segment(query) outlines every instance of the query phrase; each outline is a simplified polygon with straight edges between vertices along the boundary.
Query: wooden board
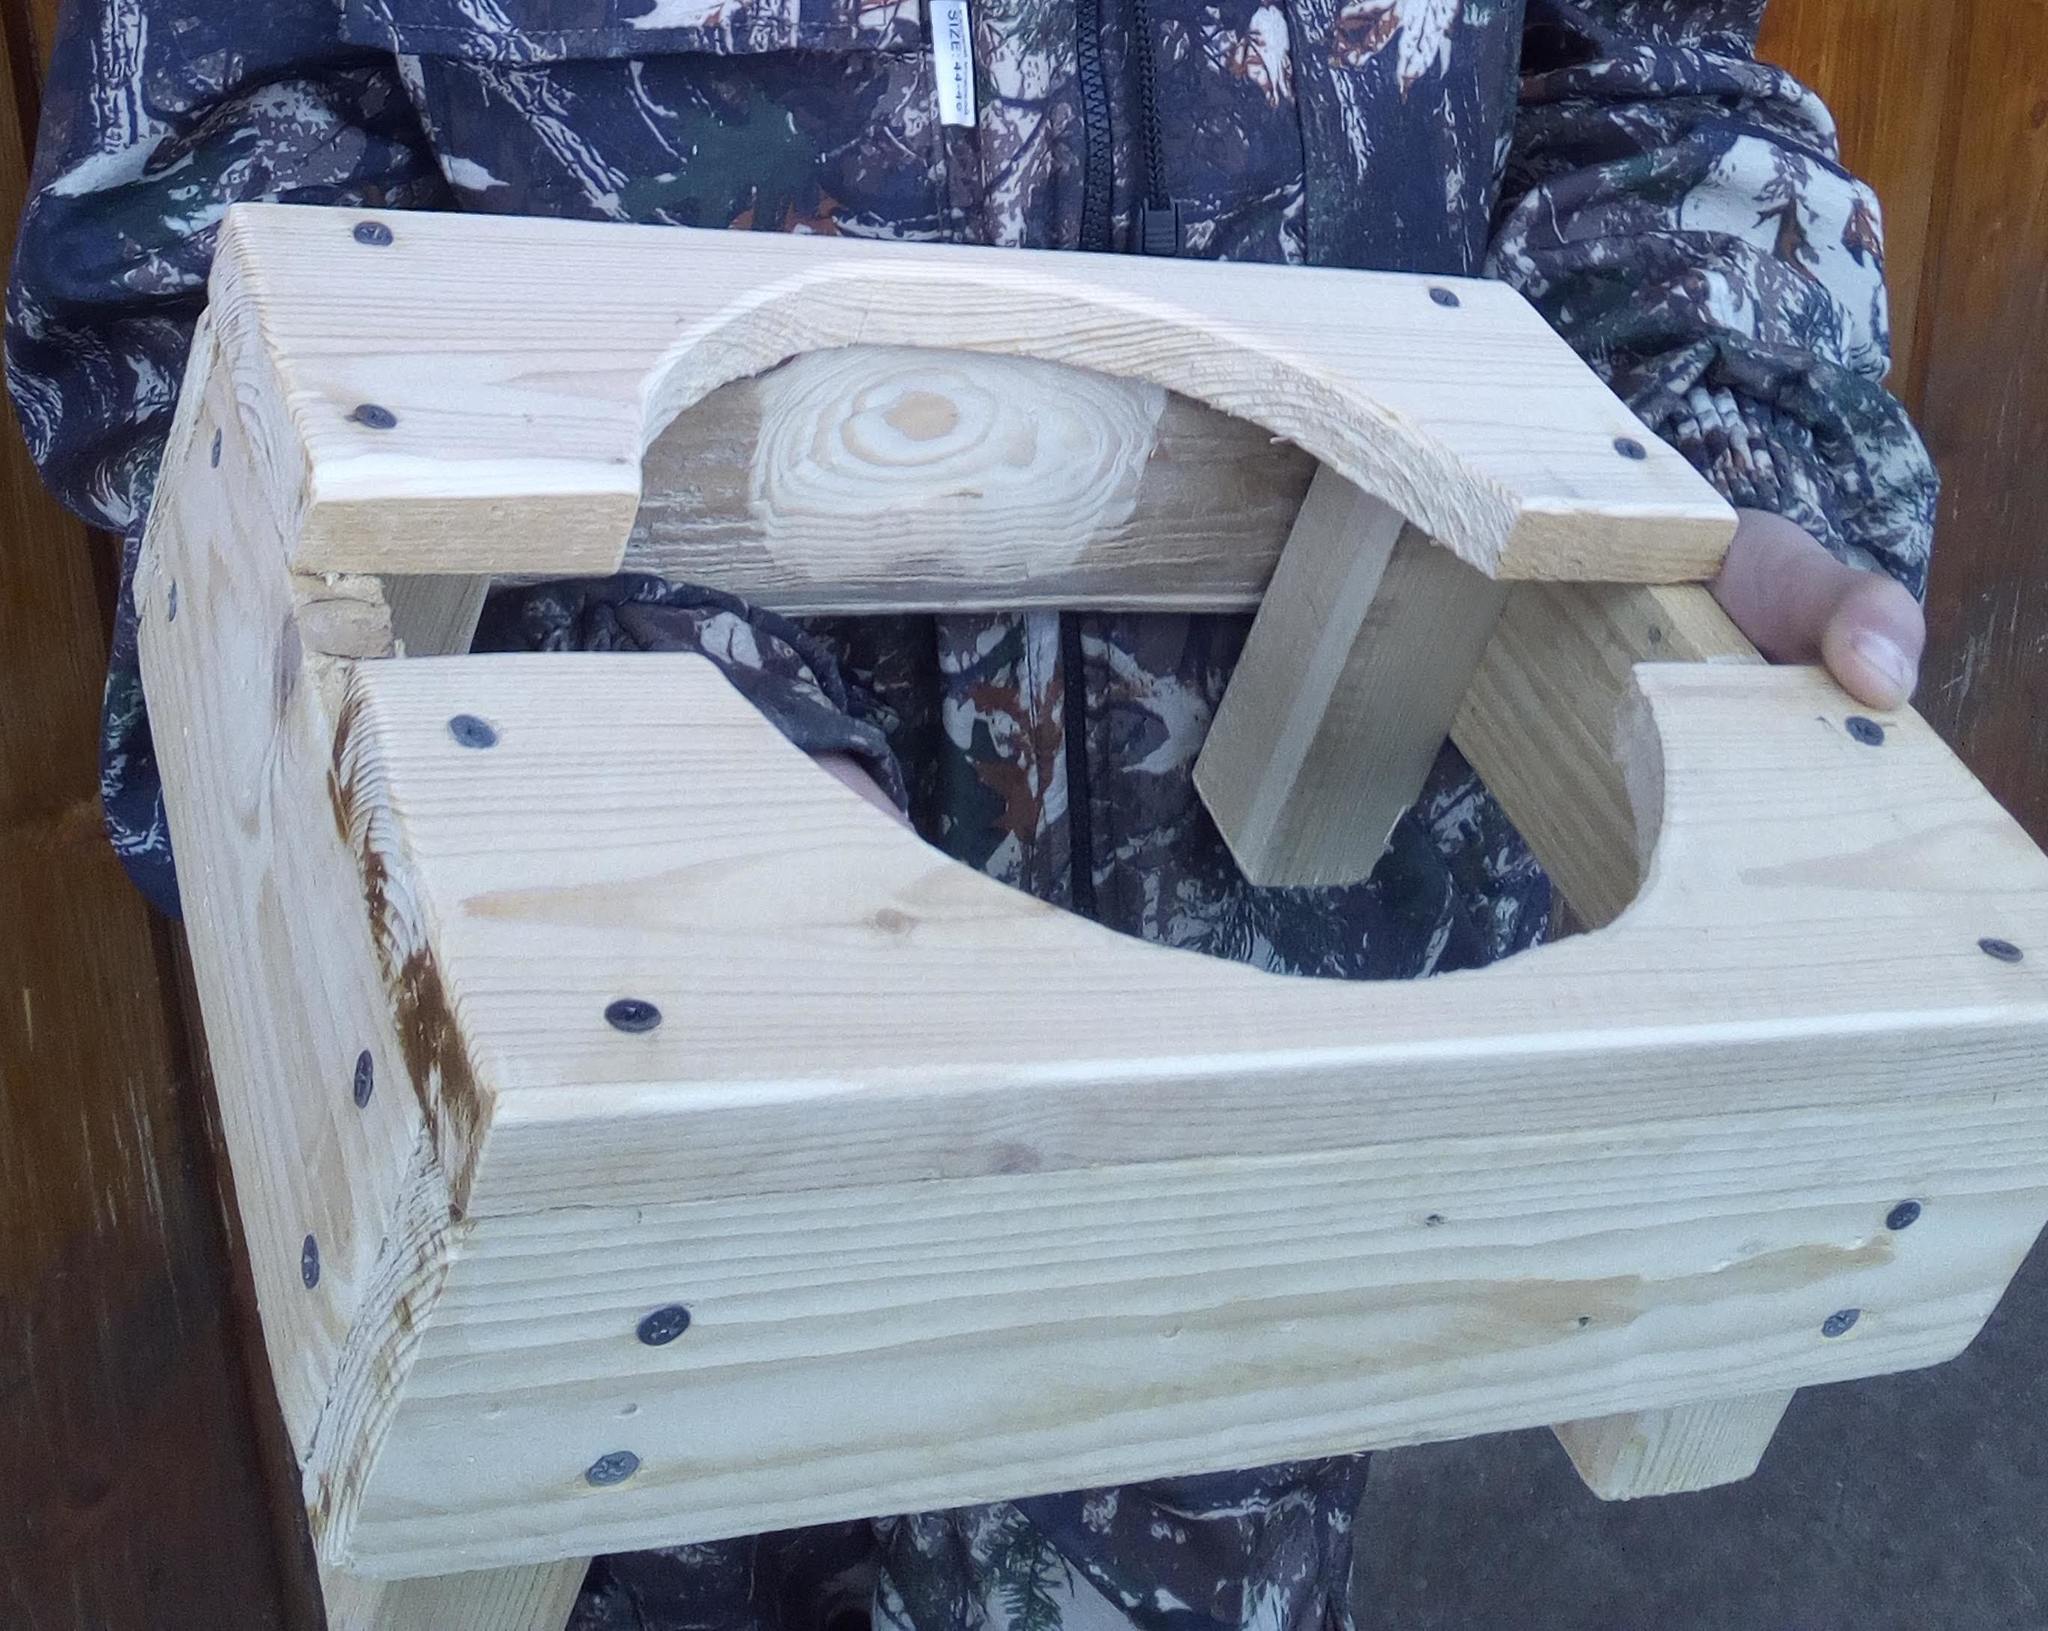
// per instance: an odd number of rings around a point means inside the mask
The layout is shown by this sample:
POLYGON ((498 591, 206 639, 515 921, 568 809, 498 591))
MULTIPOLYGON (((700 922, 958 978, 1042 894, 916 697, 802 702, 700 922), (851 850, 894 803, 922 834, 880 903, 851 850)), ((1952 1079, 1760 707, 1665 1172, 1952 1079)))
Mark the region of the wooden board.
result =
POLYGON ((1494 629, 1509 586, 1485 577, 1411 527, 1394 511, 1325 468, 1315 475, 1194 769, 1197 788, 1240 869, 1255 885, 1296 887, 1342 885, 1366 878, 1380 859, 1397 820, 1419 796, 1494 629))
POLYGON ((1269 432, 1151 384, 1020 358, 862 345, 800 355, 764 375, 723 385, 678 416, 647 448, 641 503, 623 565, 680 581, 736 587, 758 603, 789 611, 942 609, 1086 603, 1124 607, 1224 609, 1256 607, 1316 463, 1269 432))
MULTIPOLYGON (((1028 357, 1147 382, 1264 426, 1385 499, 1481 571, 1505 577, 1682 581, 1712 575, 1732 529, 1732 515, 1699 475, 1642 427, 1519 296, 1499 283, 1311 268, 1283 268, 481 217, 380 215, 390 243, 358 242, 359 212, 238 205, 224 220, 210 294, 252 428, 293 504, 289 558, 301 571, 584 573, 616 567, 640 502, 642 453, 656 432, 715 388, 804 353, 855 344, 920 346, 1028 357)), ((782 552, 776 570, 817 582, 833 571, 782 552)))
POLYGON ((283 568, 276 476, 235 395, 210 322, 202 320, 166 454, 167 476, 153 511, 134 593, 199 992, 267 1357, 316 1536, 330 1497, 331 1468, 320 1452, 360 1425, 325 1426, 339 1378, 366 1364, 394 1383, 403 1375, 403 1354, 365 1345, 364 1306, 396 1284, 436 1285, 437 1262, 390 1258, 400 1219, 422 1209, 442 1219, 464 1200, 469 1169, 460 1058, 441 1043, 430 981, 374 940, 331 760, 344 732, 335 664, 343 657, 396 657, 404 638, 464 646, 482 594, 478 580, 413 579, 390 605, 373 578, 298 578, 283 568))
POLYGON ((1746 1478, 1755 1471, 1792 1399, 1792 1392, 1782 1391, 1558 1425, 1557 1436, 1584 1481, 1600 1498, 1612 1500, 1691 1492, 1746 1478))
POLYGON ((1283 979, 1122 940, 953 865, 802 759, 696 658, 561 656, 359 666, 342 779, 374 807, 351 821, 437 966, 477 1075, 479 1167, 463 1219, 428 1214, 393 1250, 453 1263, 438 1299, 389 1316, 412 1361, 400 1399, 369 1369, 334 1420, 390 1424, 359 1439, 325 1534, 364 1573, 434 1572, 1688 1403, 1934 1362, 1968 1342, 2048 1213, 2048 980, 1980 951, 1980 936, 2048 944, 2048 865, 1911 715, 1888 718, 1881 748, 1849 735, 1841 694, 1803 670, 1645 666, 1627 759, 1659 845, 1643 898, 1612 927, 1480 974, 1388 986, 1283 979), (673 1301, 697 1317, 673 1345, 637 1342, 637 1321, 673 1301), (594 1491, 581 1471, 622 1449, 642 1460, 633 1479, 594 1491), (616 999, 653 1001, 668 1017, 644 1033, 605 1023, 616 999), (495 747, 463 748, 447 723, 466 712, 493 726, 495 747), (1883 1228, 1889 1207, 1910 1195, 1928 1210, 1910 1237, 1883 1228), (1847 1338, 1824 1334, 1830 1314, 1864 1310, 1847 1338))
POLYGON ((327 1631, 561 1631, 573 1610, 587 1566, 587 1559, 458 1575, 387 1581, 361 1580, 329 1572, 324 1579, 327 1631))
POLYGON ((1470 763, 1505 805, 1582 927, 1599 927, 1613 920, 1637 897, 1648 851, 1615 744, 1626 727, 1635 665, 1642 662, 1759 663, 1758 654, 1704 590, 1655 586, 1515 585, 1454 722, 1453 738, 1470 763))

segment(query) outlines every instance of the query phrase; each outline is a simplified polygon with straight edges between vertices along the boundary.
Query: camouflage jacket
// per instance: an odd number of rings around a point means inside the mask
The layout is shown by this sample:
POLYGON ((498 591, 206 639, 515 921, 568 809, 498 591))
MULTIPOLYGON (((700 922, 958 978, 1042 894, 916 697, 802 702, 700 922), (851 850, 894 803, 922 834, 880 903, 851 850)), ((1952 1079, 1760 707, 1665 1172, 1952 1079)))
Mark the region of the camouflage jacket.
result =
MULTIPOLYGON (((1752 50, 1762 0, 973 0, 974 121, 944 124, 919 0, 69 0, 9 300, 9 381, 34 453, 66 501, 135 545, 223 207, 258 198, 1119 251, 1163 224, 1166 249, 1206 257, 1495 275, 1519 285, 1645 419, 1735 501, 1784 513, 1845 557, 1923 585, 1935 487, 1921 444, 1883 385, 1888 346, 1876 200, 1841 167, 1826 110, 1752 50)), ((1258 891, 1240 878, 1193 793, 1189 771, 1244 634, 1241 619, 1151 615, 956 616, 795 626, 704 588, 618 578, 499 595, 479 639, 497 647, 685 647, 710 651, 793 737, 862 754, 936 843, 998 877, 1147 937, 1302 973, 1395 977, 1475 964, 1531 944, 1545 928, 1548 887, 1497 809, 1449 750, 1373 878, 1344 891, 1258 891)), ((922 1631, 1089 1620, 1175 1626, 1337 1620, 1356 1465, 1346 1461, 903 1520, 887 1531, 878 1607, 922 1631)), ((103 792, 112 838, 155 900, 173 902, 173 876, 124 593, 109 685, 103 792)), ((717 1578, 759 1606, 777 1558, 834 1548, 764 1543, 745 1558, 703 1547, 670 1556, 676 1588, 645 1572, 594 1579, 589 1624, 731 1624, 717 1578)))

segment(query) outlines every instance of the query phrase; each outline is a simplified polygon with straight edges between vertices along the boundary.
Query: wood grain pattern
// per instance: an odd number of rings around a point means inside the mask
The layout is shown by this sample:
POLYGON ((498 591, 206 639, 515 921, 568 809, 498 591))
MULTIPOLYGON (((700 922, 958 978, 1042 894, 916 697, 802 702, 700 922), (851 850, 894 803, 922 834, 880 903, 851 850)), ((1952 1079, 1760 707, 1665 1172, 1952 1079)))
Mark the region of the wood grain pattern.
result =
POLYGON ((1330 886, 1360 881, 1377 865, 1396 822, 1422 790, 1500 613, 1508 587, 1484 576, 1412 528, 1393 510, 1324 467, 1311 484, 1194 770, 1204 803, 1245 876, 1261 886, 1330 886))
MULTIPOLYGON (((459 654, 468 651, 492 582, 488 576, 445 576, 413 575, 386 578, 379 587, 395 655, 459 654)), ((374 601, 365 601, 363 632, 373 642, 379 637, 374 601)), ((338 642, 327 636, 330 654, 338 642)))
POLYGON ((1555 1428, 1558 1438, 1587 1486, 1603 1499, 1620 1500, 1689 1492, 1747 1478, 1755 1471, 1794 1395, 1780 1391, 1564 1424, 1555 1428))
POLYGON ((225 218, 209 291, 252 426, 298 511, 290 528, 293 565, 304 571, 589 572, 616 567, 640 499, 642 454, 654 433, 717 387, 804 353, 863 342, 1024 356, 1148 382, 1266 427, 1391 504, 1490 576, 1683 581, 1712 575, 1732 530, 1732 514, 1695 471, 1648 433, 1518 295, 1499 283, 1360 272, 1070 255, 493 217, 390 215, 391 244, 366 248, 351 237, 362 212, 241 205, 225 218), (1622 457, 1618 437, 1639 443, 1647 457, 1622 457))
POLYGON ((1502 800, 1582 927, 1611 923, 1638 895, 1651 844, 1614 747, 1625 728, 1637 662, 1761 662, 1757 654, 1705 590, 1688 587, 1605 585, 1515 585, 1453 724, 1453 739, 1487 784, 1502 800))
POLYGON ((677 417, 649 446, 626 568, 742 589, 751 600, 783 610, 962 609, 993 603, 1211 609, 1255 607, 1313 472, 1314 460, 1261 429, 1153 385, 1026 359, 859 345, 795 357, 766 375, 725 384, 677 417))
POLYGON ((359 1566, 399 1571, 759 1529, 1529 1426, 1559 1415, 1668 1406, 1712 1393, 1837 1380, 1950 1357, 1985 1315, 2042 1217, 2040 1116, 2010 1123, 1981 1100, 1869 1120, 1704 1118, 1570 1148, 1514 1135, 1269 1161, 1218 1160, 808 1192, 774 1199, 586 1209, 478 1220, 425 1342, 353 1531, 359 1566), (1891 1235, 1879 1195, 1937 1195, 1938 1233, 1891 1235), (692 1328, 669 1348, 647 1349, 632 1333, 646 1311, 680 1299, 693 1310, 692 1328), (642 1458, 633 1478, 603 1491, 582 1486, 583 1468, 622 1449, 642 1458), (1847 1339, 1822 1336, 1826 1315, 1850 1304, 1867 1312, 1847 1339), (449 1476, 465 1454, 489 1462, 489 1476, 449 1476))
POLYGON ((573 1610, 588 1560, 574 1559, 567 1562, 398 1581, 370 1581, 328 1572, 324 1579, 327 1631, 561 1631, 573 1610))
MULTIPOLYGON (((396 659, 409 649, 466 648, 488 580, 446 577, 401 579, 389 600, 373 578, 297 579, 282 568, 275 486, 242 418, 210 324, 202 321, 165 460, 170 475, 153 510, 135 590, 201 1003, 207 1015, 223 1135, 240 1177, 237 1200, 269 1358, 316 1542, 336 1501, 332 1450, 360 1424, 334 1421, 333 1404, 364 1365, 395 1391, 405 1376, 405 1348, 366 1340, 365 1307, 430 1305, 446 1267, 400 1225, 422 1213, 442 1224, 463 1199, 467 1175, 460 1055, 438 1046, 429 978, 372 937, 340 787, 329 779, 333 743, 347 728, 334 712, 333 651, 396 659), (393 1240, 405 1239, 411 1256, 393 1259, 393 1240)), ((560 1565, 377 1587, 329 1571, 321 1580, 330 1631, 560 1631, 587 1558, 560 1565)))
POLYGON ((1122 940, 950 863, 802 758, 696 658, 555 656, 359 665, 341 779, 365 803, 349 823, 440 974, 478 1083, 477 1176, 461 1219, 423 1206, 386 1252, 391 1264, 447 1264, 430 1300, 401 1272, 362 1347, 403 1356, 401 1396, 376 1364, 349 1370, 328 1424, 350 1430, 324 1529, 337 1560, 365 1573, 440 1572, 675 1539, 1676 1405, 1930 1362, 1969 1340, 2048 1209, 2048 980, 1982 954, 1977 938, 2048 939, 2048 865, 1910 714, 1873 750, 1844 731, 1841 694, 1810 672, 1702 664, 1645 665, 1626 759, 1657 850, 1641 900, 1613 926, 1487 972, 1392 987, 1285 979, 1122 940), (1960 1224, 1941 1254, 1899 1251, 1881 1220, 1901 1194, 1940 1196, 1960 1224), (674 1300, 700 1314, 685 1343, 649 1350, 631 1335, 641 1313, 674 1300), (642 1456, 641 1473, 604 1492, 581 1485, 581 1469, 619 1448, 642 1456), (631 1035, 602 1017, 622 994, 657 1003, 668 1019, 631 1035), (467 750, 446 729, 456 710, 490 722, 497 745, 467 750), (1883 1311, 1837 1342, 1819 1324, 1848 1303, 1883 1311), (1596 1292, 1624 1317, 1614 1347, 1594 1341, 1596 1292))
MULTIPOLYGON (((2031 961, 2008 971, 1978 951, 1981 935, 2034 941, 2048 864, 1912 715, 1890 716, 1884 752, 1861 746, 1841 724, 1854 705, 1809 670, 1647 664, 1636 673, 1659 727, 1631 714, 1635 795, 1663 835, 1648 889, 1613 935, 1585 937, 1494 971, 1404 985, 1288 980, 1119 938, 951 863, 809 763, 695 658, 563 655, 358 666, 343 778, 369 802, 354 819, 435 955, 481 1067, 491 1154, 470 1198, 473 1213, 524 1210, 523 1176, 573 1162, 586 1203, 769 1192, 816 1185, 821 1161, 874 1182, 952 1174, 982 1136, 985 1094, 1030 1102, 1037 1166, 1328 1148, 1329 1114, 1356 1100, 1357 1072, 1400 1061, 1398 1098, 1370 1109, 1373 1137, 1469 1130, 1495 1074, 1527 1097, 1536 1079, 1489 1051, 1500 1036, 1555 1041, 1561 1096, 1530 1105, 1526 1129, 1571 1128, 1606 1102, 1595 1064, 1631 1036, 1692 1035, 1703 1011, 1734 1027, 1728 1053, 1682 1047, 1693 1087, 1727 1105, 1777 1102, 1737 1037, 1753 1021, 1757 1048, 1895 1013, 1898 990, 1924 994, 1879 1073, 1893 1083, 1950 1026, 2007 1040, 1954 1062, 1994 1070, 2004 1047, 2026 1051, 2044 978, 2031 961), (1179 1126, 1111 1115, 1094 1081, 1067 1077, 1076 1058, 1099 1070, 1156 1069, 1189 1114, 1179 1126), (689 1023, 631 1036, 603 1024, 603 1008, 623 992, 689 1013, 689 1023), (445 725, 462 701, 502 736, 490 752, 462 752, 445 725), (1222 1146, 1193 1109, 1253 1104, 1261 1125, 1222 1146), (1849 855, 1911 853, 1874 888, 1849 855), (1831 922, 1856 950, 1836 968, 1820 938, 1831 922), (1812 964, 1831 971, 1815 985, 1768 972, 1812 964), (843 1126, 825 1113, 850 1093, 862 1109, 843 1126), (722 1081, 786 1083, 776 1092, 714 1089, 722 1081), (1583 1013, 1556 990, 1585 977, 1583 1013), (827 975, 858 954, 860 982, 827 975), (1978 887, 1988 868, 2005 874, 1995 894, 1978 887), (606 1118, 631 1106, 631 1136, 606 1118), (1657 971, 1688 968, 1682 991, 1657 971), (585 1164, 584 1136, 607 1148, 585 1164), (998 946, 1003 970, 978 966, 998 946)), ((1620 1101, 1640 1108, 1655 1056, 1635 1059, 1620 1101)), ((1830 1045, 1880 1048, 1875 1033, 1830 1045)))
MULTIPOLYGON (((288 575, 248 568, 277 546, 262 465, 251 451, 209 328, 202 324, 165 461, 172 473, 154 508, 136 586, 144 671, 161 737, 159 755, 181 868, 183 904, 253 1276, 279 1402, 302 1465, 309 1455, 330 1383, 422 1129, 428 1084, 415 1093, 361 910, 362 882, 324 796, 334 723, 318 673, 310 670, 288 575), (352 1098, 357 1060, 368 1050, 374 1091, 361 1109, 352 1098), (222 439, 218 465, 208 454, 215 433, 222 439)), ((319 590, 329 620, 351 586, 337 582, 319 590)))

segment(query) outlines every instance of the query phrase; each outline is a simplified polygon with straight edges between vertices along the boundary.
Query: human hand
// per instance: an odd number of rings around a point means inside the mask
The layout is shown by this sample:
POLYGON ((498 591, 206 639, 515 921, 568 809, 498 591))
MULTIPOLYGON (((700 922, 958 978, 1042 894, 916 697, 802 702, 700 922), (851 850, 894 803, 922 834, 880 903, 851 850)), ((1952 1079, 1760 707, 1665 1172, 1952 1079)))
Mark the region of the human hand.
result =
POLYGON ((1883 711, 1903 706, 1914 692, 1926 636, 1924 614, 1912 595, 1892 578, 1842 564, 1797 524, 1765 511, 1738 509, 1738 527, 1712 591, 1725 611, 1767 660, 1784 663, 1821 662, 1841 686, 1866 705, 1883 711))

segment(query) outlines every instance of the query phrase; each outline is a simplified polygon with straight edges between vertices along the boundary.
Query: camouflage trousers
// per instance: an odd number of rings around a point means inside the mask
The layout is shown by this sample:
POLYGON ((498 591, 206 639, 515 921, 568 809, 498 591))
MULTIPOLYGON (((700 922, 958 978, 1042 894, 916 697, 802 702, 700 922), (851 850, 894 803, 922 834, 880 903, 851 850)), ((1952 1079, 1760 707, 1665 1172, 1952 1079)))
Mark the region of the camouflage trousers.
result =
POLYGON ((593 1566, 569 1631, 855 1631, 870 1620, 877 1631, 1250 1631, 1348 1631, 1353 1518, 1364 1491, 1368 1457, 1350 1456, 820 1527, 600 1559, 593 1566))

